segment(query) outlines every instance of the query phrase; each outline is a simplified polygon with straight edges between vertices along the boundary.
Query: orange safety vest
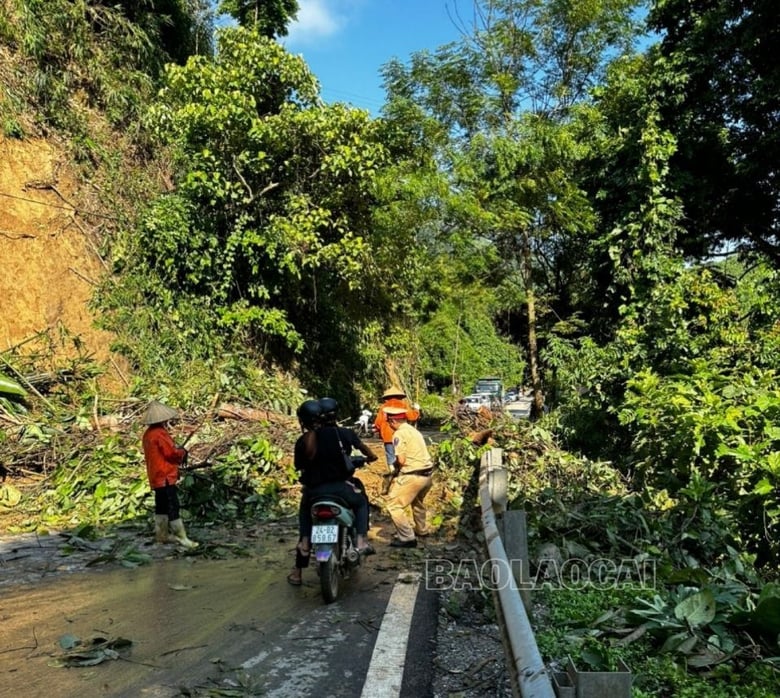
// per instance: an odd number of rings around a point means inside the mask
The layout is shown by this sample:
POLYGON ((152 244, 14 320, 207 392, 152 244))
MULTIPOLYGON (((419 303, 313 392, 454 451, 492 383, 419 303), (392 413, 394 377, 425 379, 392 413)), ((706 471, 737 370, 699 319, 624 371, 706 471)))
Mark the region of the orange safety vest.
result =
POLYGON ((383 401, 380 406, 374 424, 381 436, 383 443, 389 444, 393 442, 393 431, 390 427, 387 420, 387 416, 384 412, 384 408, 389 407, 397 407, 406 408, 407 412, 407 420, 410 422, 416 422, 419 418, 419 412, 411 407, 407 399, 391 397, 383 401))

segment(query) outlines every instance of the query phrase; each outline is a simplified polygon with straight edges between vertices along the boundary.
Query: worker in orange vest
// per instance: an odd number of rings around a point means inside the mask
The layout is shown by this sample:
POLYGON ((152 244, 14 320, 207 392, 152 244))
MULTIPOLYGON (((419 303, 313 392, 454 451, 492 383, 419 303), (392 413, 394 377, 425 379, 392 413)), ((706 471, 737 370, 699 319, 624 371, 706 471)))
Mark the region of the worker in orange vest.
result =
POLYGON ((395 461, 395 454, 393 442, 394 433, 389 424, 384 409, 389 407, 406 409, 407 421, 414 424, 418 421, 420 414, 418 405, 410 405, 405 393, 402 389, 394 385, 385 391, 381 397, 381 401, 374 424, 383 442, 386 459, 389 472, 393 472, 393 465, 395 461))

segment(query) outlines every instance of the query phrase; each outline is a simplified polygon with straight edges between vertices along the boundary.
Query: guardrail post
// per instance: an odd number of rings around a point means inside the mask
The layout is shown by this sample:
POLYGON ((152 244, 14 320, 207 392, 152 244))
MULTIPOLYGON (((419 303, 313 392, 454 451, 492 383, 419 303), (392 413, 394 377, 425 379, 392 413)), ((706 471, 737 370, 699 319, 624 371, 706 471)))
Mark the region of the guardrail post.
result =
POLYGON ((509 510, 497 517, 500 527, 502 540, 506 551, 510 566, 522 600, 529 618, 532 614, 532 609, 530 589, 530 567, 528 550, 526 512, 521 510, 509 510))
POLYGON ((508 495, 507 474, 506 469, 503 465, 503 449, 493 448, 484 454, 487 464, 488 488, 495 515, 507 511, 508 495))
POLYGON ((557 698, 601 698, 605 696, 612 698, 630 698, 631 694, 632 676, 630 669, 622 660, 618 660, 618 671, 611 672, 603 671, 583 672, 577 670, 571 658, 568 657, 566 672, 557 672, 553 674, 553 685, 556 692, 557 698))

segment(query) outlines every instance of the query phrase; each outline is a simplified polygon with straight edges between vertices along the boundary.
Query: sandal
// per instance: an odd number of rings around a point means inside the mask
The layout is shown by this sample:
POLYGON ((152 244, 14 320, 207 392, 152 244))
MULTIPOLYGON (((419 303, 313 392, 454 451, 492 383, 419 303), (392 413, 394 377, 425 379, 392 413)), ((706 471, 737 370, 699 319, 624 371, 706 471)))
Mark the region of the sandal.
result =
POLYGON ((367 556, 375 554, 375 550, 370 543, 363 547, 358 549, 358 553, 363 556, 367 556))
POLYGON ((302 577, 301 570, 295 567, 286 577, 288 583, 294 586, 302 586, 302 577))

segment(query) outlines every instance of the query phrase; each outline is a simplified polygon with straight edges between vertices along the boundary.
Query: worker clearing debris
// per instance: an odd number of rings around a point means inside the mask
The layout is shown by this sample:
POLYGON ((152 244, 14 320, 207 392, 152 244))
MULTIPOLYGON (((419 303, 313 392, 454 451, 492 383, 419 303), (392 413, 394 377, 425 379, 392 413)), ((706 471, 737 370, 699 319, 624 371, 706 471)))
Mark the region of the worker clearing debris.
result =
POLYGON ((154 399, 149 405, 144 415, 143 422, 149 426, 142 437, 143 448, 149 482, 155 497, 155 542, 160 543, 176 543, 186 549, 194 549, 198 544, 187 537, 180 513, 177 485, 179 477, 179 466, 186 462, 187 450, 176 446, 167 428, 168 423, 179 418, 177 411, 154 399))

